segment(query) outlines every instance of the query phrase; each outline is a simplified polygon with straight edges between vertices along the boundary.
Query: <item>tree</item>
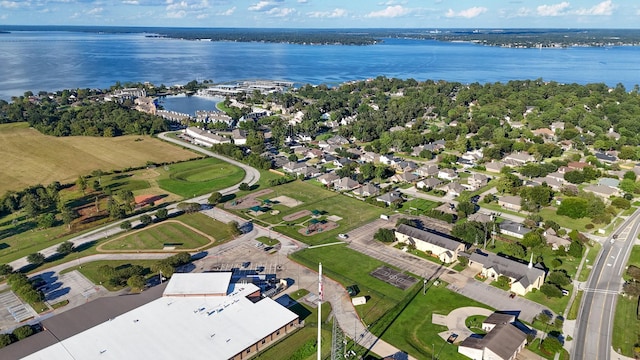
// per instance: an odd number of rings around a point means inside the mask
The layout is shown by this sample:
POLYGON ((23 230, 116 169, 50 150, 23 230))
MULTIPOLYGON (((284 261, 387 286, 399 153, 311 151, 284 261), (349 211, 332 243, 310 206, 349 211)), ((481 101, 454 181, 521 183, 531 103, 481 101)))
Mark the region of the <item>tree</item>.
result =
POLYGON ((237 221, 232 221, 227 224, 228 226, 229 231, 233 236, 237 236, 241 234, 241 231, 239 225, 237 221))
POLYGON ((213 192, 208 199, 208 203, 211 205, 215 205, 219 203, 222 199, 223 195, 219 192, 213 192))
POLYGON ((624 179, 628 179, 634 181, 636 181, 637 176, 635 172, 633 171, 628 171, 624 173, 623 178, 624 179))
POLYGON ((129 220, 125 220, 120 224, 120 228, 123 230, 128 231, 132 228, 132 225, 130 221, 129 220))
POLYGON ((141 216, 140 216, 139 220, 143 226, 146 226, 152 223, 152 217, 149 215, 145 214, 141 216))
POLYGON ((501 275, 498 278, 496 283, 497 287, 504 289, 508 289, 510 285, 510 280, 507 276, 501 275))
POLYGON ((46 213, 38 216, 38 219, 37 219, 39 227, 44 229, 53 227, 54 226, 56 221, 55 216, 53 213, 46 213))
POLYGON ((158 221, 161 221, 167 218, 168 216, 168 210, 165 208, 161 208, 156 211, 155 216, 158 221))
POLYGON ((7 264, 0 264, 0 276, 5 276, 10 274, 13 272, 13 268, 11 265, 7 264))
POLYGON ((0 334, 0 348, 6 347, 7 346, 11 344, 15 341, 15 338, 13 334, 0 334))
POLYGON ((380 228, 374 235, 373 239, 380 241, 384 243, 391 243, 395 241, 395 235, 393 230, 384 228, 380 228))
POLYGON ((636 190, 636 184, 634 180, 627 179, 625 178, 620 182, 619 187, 622 190, 627 193, 634 193, 636 190))
POLYGON ((587 216, 588 201, 585 199, 574 197, 568 197, 563 200, 557 211, 557 215, 565 215, 571 218, 576 219, 581 218, 587 216))
POLYGON ((571 282, 571 280, 567 274, 563 271, 556 271, 558 270, 551 272, 548 276, 546 280, 549 283, 557 285, 561 287, 568 286, 571 282))
POLYGON ((74 249, 74 244, 70 241, 65 241, 58 246, 56 250, 59 254, 66 255, 71 253, 74 249))
POLYGON ((546 298, 559 298, 563 296, 561 289, 556 286, 557 285, 549 284, 546 283, 541 286, 540 291, 548 297, 546 298))
POLYGON ((611 205, 619 209, 623 209, 625 210, 630 208, 631 206, 631 204, 629 200, 622 198, 617 197, 612 200, 611 205))
POLYGON ((64 224, 67 225, 67 229, 70 229, 73 221, 77 216, 77 212, 66 205, 62 207, 61 213, 61 217, 64 224))
POLYGON ((130 277, 129 277, 127 281, 127 285, 132 289, 139 290, 143 290, 146 283, 144 276, 140 275, 134 275, 130 277))
POLYGON ((182 202, 177 205, 178 209, 187 213, 192 213, 197 212, 201 210, 201 205, 198 203, 182 202))
POLYGON ((546 352, 554 354, 562 350, 562 345, 560 341, 555 337, 551 336, 547 336, 542 342, 541 345, 542 347, 546 352))
POLYGON ((244 191, 249 191, 251 189, 249 184, 248 184, 244 182, 242 182, 239 186, 239 190, 244 191))
POLYGON ((45 261, 45 256, 41 253, 37 252, 39 253, 33 253, 28 255, 27 258, 28 263, 34 265, 34 266, 38 266, 44 263, 45 261))
POLYGON ((570 171, 565 173, 564 175, 564 179, 569 182, 573 184, 580 184, 584 182, 585 180, 583 172, 578 170, 573 170, 575 171, 570 171))
POLYGON ((533 248, 544 245, 545 241, 541 234, 540 234, 536 231, 532 231, 526 234, 525 234, 521 242, 520 243, 524 246, 528 248, 533 248))
POLYGON ((87 189, 87 184, 86 180, 83 176, 79 176, 77 180, 76 181, 76 186, 81 190, 83 195, 85 195, 86 187, 87 189))
POLYGON ((578 241, 572 241, 567 252, 569 255, 575 258, 581 258, 583 254, 583 245, 578 241))
POLYGON ((459 202, 457 210, 458 210, 459 215, 461 218, 465 218, 475 212, 475 204, 469 201, 463 201, 459 202))
POLYGON ((504 193, 513 193, 516 188, 522 185, 522 180, 515 175, 508 173, 501 177, 498 181, 496 187, 499 192, 504 193))
POLYGON ((34 334, 35 332, 31 326, 32 325, 25 325, 15 329, 12 333, 18 341, 26 338, 34 334))

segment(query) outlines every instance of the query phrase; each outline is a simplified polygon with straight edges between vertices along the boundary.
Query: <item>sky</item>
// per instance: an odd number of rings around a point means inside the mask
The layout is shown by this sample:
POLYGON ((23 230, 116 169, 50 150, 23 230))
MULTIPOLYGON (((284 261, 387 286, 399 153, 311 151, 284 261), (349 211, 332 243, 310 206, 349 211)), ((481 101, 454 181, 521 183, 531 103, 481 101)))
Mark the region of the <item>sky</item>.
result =
POLYGON ((123 26, 198 27, 270 28, 486 28, 640 28, 640 0, 574 0, 570 1, 548 0, 306 0, 0 0, 0 25, 90 25, 123 26))

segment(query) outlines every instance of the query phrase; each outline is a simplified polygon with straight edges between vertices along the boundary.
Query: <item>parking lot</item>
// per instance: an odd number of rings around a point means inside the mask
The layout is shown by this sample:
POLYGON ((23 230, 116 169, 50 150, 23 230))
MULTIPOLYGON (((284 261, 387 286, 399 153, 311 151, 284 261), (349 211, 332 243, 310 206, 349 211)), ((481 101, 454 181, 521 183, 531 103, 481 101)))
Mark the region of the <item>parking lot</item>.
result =
POLYGON ((17 323, 18 323, 33 317, 37 314, 35 312, 28 304, 24 304, 12 291, 6 291, 0 294, 0 330, 2 330, 15 327, 17 323))

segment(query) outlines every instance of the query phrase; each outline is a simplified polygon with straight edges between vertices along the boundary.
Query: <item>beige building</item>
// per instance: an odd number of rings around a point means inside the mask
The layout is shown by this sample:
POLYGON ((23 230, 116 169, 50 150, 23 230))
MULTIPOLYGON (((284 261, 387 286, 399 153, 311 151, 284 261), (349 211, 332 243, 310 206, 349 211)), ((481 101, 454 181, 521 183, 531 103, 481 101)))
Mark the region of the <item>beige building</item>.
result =
POLYGON ((516 319, 514 315, 495 312, 486 319, 482 325, 483 330, 487 331, 487 334, 481 337, 470 336, 461 343, 458 348, 458 352, 474 360, 512 360, 516 359, 518 354, 525 346, 527 342, 527 334, 515 325, 516 319))
POLYGON ((539 289, 544 282, 546 274, 544 270, 533 265, 531 260, 528 265, 517 260, 508 258, 484 251, 477 251, 469 256, 469 267, 479 272, 482 276, 496 280, 501 276, 505 276, 509 278, 510 286, 510 291, 522 296, 534 289, 539 289))
POLYGON ((397 240, 403 243, 413 245, 420 251, 429 252, 438 257, 443 263, 450 263, 456 261, 459 253, 464 251, 466 247, 464 243, 455 240, 440 234, 423 230, 404 224, 402 224, 396 229, 395 234, 397 240))

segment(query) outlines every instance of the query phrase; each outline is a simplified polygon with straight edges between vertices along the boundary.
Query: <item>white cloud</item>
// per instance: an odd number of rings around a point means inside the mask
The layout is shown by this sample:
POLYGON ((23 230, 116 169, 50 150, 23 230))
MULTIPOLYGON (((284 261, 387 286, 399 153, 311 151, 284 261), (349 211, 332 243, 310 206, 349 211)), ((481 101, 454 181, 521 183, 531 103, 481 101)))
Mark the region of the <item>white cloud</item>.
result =
POLYGON ((296 10, 292 8, 281 8, 275 7, 277 8, 273 8, 266 12, 266 14, 271 16, 278 17, 283 17, 287 16, 296 12, 296 10))
POLYGON ((249 7, 248 10, 253 11, 267 11, 273 9, 277 5, 269 1, 259 1, 259 2, 249 7))
POLYGON ((316 18, 336 18, 343 17, 347 15, 347 11, 341 8, 337 8, 331 11, 321 12, 322 11, 310 12, 308 13, 309 17, 316 18))
POLYGON ((297 2, 301 4, 305 4, 308 3, 308 0, 297 0, 297 2))
POLYGON ((393 6, 389 6, 385 9, 378 11, 374 11, 364 16, 370 18, 393 18, 409 14, 411 10, 400 5, 393 6))
POLYGON ((104 8, 98 7, 99 8, 94 8, 86 12, 87 15, 97 15, 101 14, 104 10, 104 8))
POLYGON ((565 14, 564 10, 565 11, 570 5, 569 1, 556 4, 548 5, 541 5, 537 7, 537 14, 541 16, 560 16, 565 14))
POLYGON ((139 1, 137 0, 123 0, 122 2, 123 4, 134 5, 139 5, 139 1))
POLYGON ((224 16, 231 16, 235 12, 236 8, 235 6, 231 8, 221 12, 217 13, 217 15, 224 16))
POLYGON ((460 17, 469 19, 472 18, 476 17, 487 11, 488 9, 484 7, 473 7, 468 9, 467 9, 456 12, 452 9, 449 9, 447 13, 444 15, 447 17, 460 17))
POLYGON ((204 19, 208 17, 210 15, 206 14, 200 14, 195 17, 198 19, 204 19))
POLYGON ((178 10, 180 11, 169 12, 166 14, 167 18, 171 18, 176 19, 184 18, 186 15, 186 11, 182 10, 178 10))
POLYGON ((615 6, 611 0, 607 0, 600 3, 588 9, 582 8, 584 9, 579 9, 574 12, 578 15, 589 16, 605 16, 612 15, 615 6))
POLYGON ((20 3, 16 1, 0 1, 0 7, 6 8, 13 9, 20 7, 21 3, 20 3))
POLYGON ((186 1, 180 1, 182 2, 174 3, 172 2, 167 5, 166 10, 170 12, 174 12, 177 10, 181 9, 185 9, 189 6, 188 5, 186 1))

